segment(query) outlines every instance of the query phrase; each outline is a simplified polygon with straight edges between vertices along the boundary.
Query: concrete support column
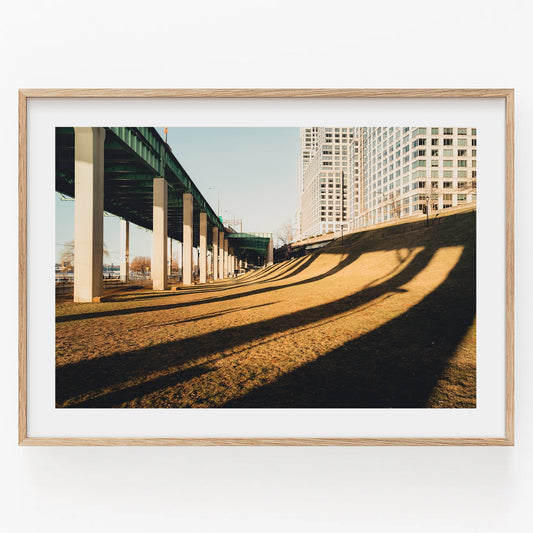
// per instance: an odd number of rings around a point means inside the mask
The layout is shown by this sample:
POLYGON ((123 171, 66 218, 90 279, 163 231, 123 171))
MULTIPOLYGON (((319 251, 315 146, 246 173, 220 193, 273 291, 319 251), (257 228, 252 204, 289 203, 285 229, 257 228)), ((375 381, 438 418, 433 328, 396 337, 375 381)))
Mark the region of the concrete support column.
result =
POLYGON ((219 231, 217 227, 213 227, 212 232, 212 243, 213 247, 212 260, 212 272, 214 281, 218 280, 219 276, 218 277, 219 272, 218 265, 218 242, 219 236, 218 238, 219 231))
POLYGON ((153 290, 166 290, 167 286, 167 250, 168 208, 168 184, 164 178, 153 178, 153 246, 151 266, 153 287, 153 290))
POLYGON ((268 244, 267 253, 267 266, 269 266, 273 265, 273 241, 272 237, 271 237, 268 244))
POLYGON ((191 193, 184 193, 183 196, 183 285, 192 285, 193 251, 193 198, 191 193))
POLYGON ((129 280, 129 221, 121 218, 120 223, 120 281, 127 283, 129 280))
POLYGON ((103 203, 104 181, 104 150, 105 128, 80 127, 75 129, 75 161, 74 166, 75 188, 75 218, 74 241, 74 302, 91 302, 95 298, 101 296, 103 292, 103 203))
POLYGON ((200 283, 206 283, 207 279, 207 213, 201 211, 200 216, 200 231, 199 262, 199 277, 200 283))
POLYGON ((220 232, 219 233, 219 254, 218 261, 219 275, 219 279, 224 279, 224 271, 223 267, 224 259, 224 232, 222 231, 220 232))
POLYGON ((223 266, 223 274, 224 278, 228 278, 228 240, 224 238, 224 245, 223 266))
POLYGON ((238 269, 239 271, 242 270, 243 264, 242 259, 239 259, 238 264, 238 269))

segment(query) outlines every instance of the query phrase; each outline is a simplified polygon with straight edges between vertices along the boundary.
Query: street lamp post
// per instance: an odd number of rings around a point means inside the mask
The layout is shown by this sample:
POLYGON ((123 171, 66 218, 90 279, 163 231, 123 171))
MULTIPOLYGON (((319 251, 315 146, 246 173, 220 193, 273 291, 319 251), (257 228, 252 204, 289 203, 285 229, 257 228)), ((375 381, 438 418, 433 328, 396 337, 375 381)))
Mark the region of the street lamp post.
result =
POLYGON ((425 194, 423 198, 425 200, 426 204, 426 227, 429 227, 429 208, 431 196, 430 194, 425 194))
POLYGON ((212 187, 207 188, 210 190, 216 190, 217 192, 217 216, 220 216, 220 191, 218 188, 212 187))

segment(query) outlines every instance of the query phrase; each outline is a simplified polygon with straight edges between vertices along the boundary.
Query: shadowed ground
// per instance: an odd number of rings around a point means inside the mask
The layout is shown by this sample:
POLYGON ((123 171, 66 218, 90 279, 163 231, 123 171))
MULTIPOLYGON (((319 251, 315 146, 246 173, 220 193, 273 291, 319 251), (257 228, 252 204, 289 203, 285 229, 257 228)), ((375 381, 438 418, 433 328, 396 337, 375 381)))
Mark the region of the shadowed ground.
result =
POLYGON ((475 212, 445 217, 427 229, 423 223, 396 226, 353 234, 312 254, 239 277, 201 286, 181 287, 175 293, 140 290, 112 295, 111 301, 97 304, 58 304, 56 310, 56 402, 58 407, 475 407, 476 391, 475 287, 475 212))

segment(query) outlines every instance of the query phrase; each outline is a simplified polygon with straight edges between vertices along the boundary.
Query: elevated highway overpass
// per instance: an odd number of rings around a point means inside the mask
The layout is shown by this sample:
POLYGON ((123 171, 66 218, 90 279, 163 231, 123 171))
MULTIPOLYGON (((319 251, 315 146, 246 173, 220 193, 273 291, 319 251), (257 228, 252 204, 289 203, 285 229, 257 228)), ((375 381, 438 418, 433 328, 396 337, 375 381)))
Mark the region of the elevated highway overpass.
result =
POLYGON ((127 282, 129 269, 129 222, 153 231, 152 274, 154 290, 165 290, 168 284, 167 273, 167 238, 183 242, 183 284, 192 284, 193 258, 193 247, 199 248, 199 271, 201 284, 207 281, 207 248, 212 251, 214 280, 225 278, 236 269, 238 261, 246 262, 250 258, 263 258, 266 264, 272 263, 272 234, 237 234, 230 228, 226 228, 172 152, 170 147, 153 127, 56 127, 56 191, 75 198, 75 262, 74 301, 92 301, 103 293, 103 212, 108 212, 121 218, 121 278, 127 282))

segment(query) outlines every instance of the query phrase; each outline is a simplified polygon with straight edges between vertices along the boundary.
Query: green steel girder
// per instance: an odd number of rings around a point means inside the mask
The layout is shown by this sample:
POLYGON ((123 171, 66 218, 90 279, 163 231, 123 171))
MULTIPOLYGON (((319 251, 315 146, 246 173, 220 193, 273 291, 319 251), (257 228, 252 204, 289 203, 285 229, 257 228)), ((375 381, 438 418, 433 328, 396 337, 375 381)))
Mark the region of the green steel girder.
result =
POLYGON ((243 252, 247 251, 251 251, 265 257, 267 254, 269 241, 271 240, 271 234, 235 233, 229 233, 227 237, 229 243, 235 250, 243 252))
MULTIPOLYGON (((194 206, 193 215, 193 242, 196 247, 199 243, 199 211, 206 212, 209 226, 226 232, 223 225, 182 166, 172 153, 154 128, 113 128, 106 128, 107 133, 104 145, 104 209, 111 214, 124 218, 141 227, 151 230, 153 209, 152 201, 153 191, 153 178, 164 176, 169 186, 168 195, 168 232, 170 237, 182 241, 183 207, 182 196, 184 192, 192 193, 194 206)), ((74 198, 74 128, 56 128, 56 191, 74 198)), ((208 244, 212 244, 212 231, 207 231, 208 244)))
POLYGON ((110 131, 127 147, 131 150, 148 165, 154 173, 154 177, 165 177, 171 189, 178 193, 187 192, 191 193, 196 207, 207 213, 208 222, 223 231, 223 225, 187 173, 170 150, 166 148, 166 144, 153 127, 123 127, 119 128, 111 127, 106 129, 110 131))
POLYGON ((140 131, 143 130, 149 130, 150 128, 113 127, 112 127, 107 127, 106 130, 113 132, 122 143, 137 155, 139 159, 145 163, 153 172, 157 176, 161 171, 161 160, 160 162, 161 147, 156 143, 153 135, 148 131, 140 131))

